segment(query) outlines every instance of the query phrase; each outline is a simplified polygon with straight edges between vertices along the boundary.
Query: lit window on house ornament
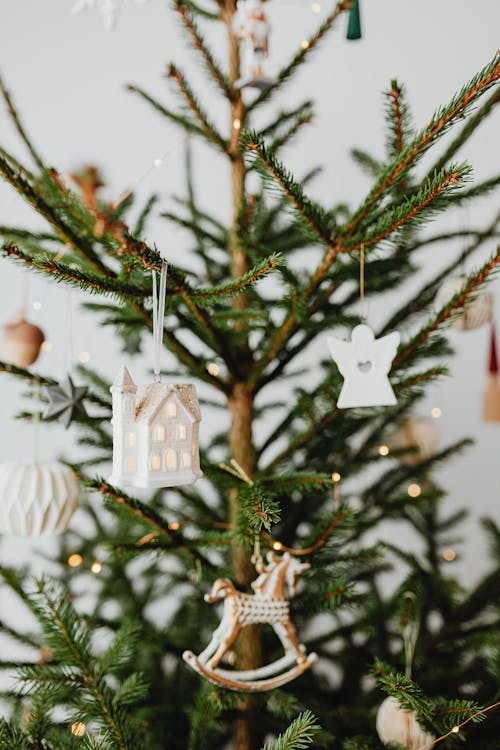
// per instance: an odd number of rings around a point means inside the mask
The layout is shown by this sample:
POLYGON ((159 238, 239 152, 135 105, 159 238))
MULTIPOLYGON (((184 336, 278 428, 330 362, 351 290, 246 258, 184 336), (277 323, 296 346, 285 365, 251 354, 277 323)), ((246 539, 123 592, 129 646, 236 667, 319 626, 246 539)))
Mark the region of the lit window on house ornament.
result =
POLYGON ((175 417, 177 414, 177 407, 175 402, 174 401, 170 401, 167 405, 167 414, 171 417, 175 417))
POLYGON ((154 470, 159 470, 161 467, 161 462, 160 455, 156 453, 152 453, 151 456, 151 469, 154 470))
POLYGON ((130 472, 135 471, 136 464, 135 462, 135 458, 131 457, 127 459, 126 466, 126 471, 130 472))
POLYGON ((161 442, 165 441, 165 427, 162 425, 160 425, 155 427, 154 437, 155 441, 161 442))
POLYGON ((169 449, 166 454, 166 466, 167 470, 175 470, 176 468, 177 463, 177 459, 175 451, 173 449, 169 449))
POLYGON ((183 455, 183 466, 186 467, 190 467, 191 463, 191 457, 189 453, 190 452, 184 452, 183 455))
POLYGON ((131 432, 132 433, 128 433, 128 445, 131 447, 135 447, 136 445, 136 437, 135 433, 131 432))
POLYGON ((185 440, 187 437, 187 430, 185 425, 178 425, 178 431, 177 429, 178 435, 178 439, 181 440, 185 440))

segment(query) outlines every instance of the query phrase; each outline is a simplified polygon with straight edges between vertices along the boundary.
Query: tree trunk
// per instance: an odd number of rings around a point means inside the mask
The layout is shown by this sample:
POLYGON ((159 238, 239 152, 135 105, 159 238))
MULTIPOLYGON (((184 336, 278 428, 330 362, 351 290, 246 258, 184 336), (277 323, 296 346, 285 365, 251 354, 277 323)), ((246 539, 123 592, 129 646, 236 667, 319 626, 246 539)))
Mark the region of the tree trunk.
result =
MULTIPOLYGON (((237 360, 241 373, 233 379, 232 390, 228 403, 231 417, 230 436, 230 454, 251 478, 256 468, 256 457, 252 434, 253 414, 253 392, 245 385, 244 376, 252 366, 252 354, 247 341, 242 341, 237 360)), ((231 104, 231 122, 232 134, 229 151, 231 163, 232 185, 233 220, 229 249, 231 256, 231 272, 233 279, 244 275, 249 267, 247 258, 240 246, 238 232, 238 220, 244 199, 246 169, 243 156, 238 147, 240 129, 245 125, 245 110, 241 94, 237 92, 231 104)), ((238 701, 238 716, 235 723, 234 742, 235 750, 258 750, 262 739, 254 700, 248 695, 238 701)), ((236 668, 243 670, 252 669, 261 665, 261 646, 259 633, 253 625, 243 629, 236 643, 236 668)), ((235 0, 226 0, 223 15, 228 31, 230 80, 233 87, 240 74, 239 42, 233 31, 232 24, 236 6, 235 0)), ((247 590, 255 576, 250 553, 241 547, 232 546, 232 562, 234 581, 238 588, 247 590)), ((235 524, 238 514, 238 492, 232 492, 230 496, 230 523, 235 524)), ((246 306, 245 295, 241 294, 234 299, 233 307, 241 309, 246 306)))

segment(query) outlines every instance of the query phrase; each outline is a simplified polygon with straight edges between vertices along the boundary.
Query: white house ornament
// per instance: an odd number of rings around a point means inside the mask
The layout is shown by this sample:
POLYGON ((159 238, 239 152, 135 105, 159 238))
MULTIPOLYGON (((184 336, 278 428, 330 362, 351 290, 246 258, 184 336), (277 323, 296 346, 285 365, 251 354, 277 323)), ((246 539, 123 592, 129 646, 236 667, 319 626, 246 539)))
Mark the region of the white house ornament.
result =
POLYGON ((56 461, 46 462, 8 462, 0 465, 0 534, 23 536, 37 536, 61 533, 65 531, 72 516, 79 504, 80 488, 74 473, 70 468, 56 461))
POLYGON ((48 421, 61 420, 67 430, 76 415, 84 419, 88 416, 84 404, 84 400, 88 391, 88 386, 75 386, 70 375, 68 375, 66 385, 58 384, 50 385, 45 388, 49 403, 44 414, 44 419, 48 421))
POLYGON ((195 386, 191 384, 153 383, 138 389, 124 365, 119 372, 111 388, 113 415, 113 468, 109 483, 120 486, 131 486, 147 488, 180 486, 193 483, 201 476, 198 439, 201 416, 195 386))
MULTIPOLYGON (((493 297, 491 293, 488 289, 482 289, 474 296, 468 298, 462 310, 454 315, 451 323, 454 328, 461 330, 472 330, 480 327, 492 320, 493 312, 493 297)), ((467 276, 458 276, 446 280, 437 293, 435 300, 435 307, 438 312, 445 306, 459 293, 462 291, 467 281, 467 276)))
POLYGON ((5 361, 18 367, 24 368, 34 363, 37 359, 39 355, 41 347, 45 339, 43 331, 37 326, 27 321, 22 310, 17 318, 5 325, 3 337, 3 357, 5 361))
POLYGON ((395 697, 390 696, 383 701, 378 710, 376 720, 376 727, 379 738, 384 743, 396 743, 409 750, 418 750, 429 745, 434 742, 435 738, 424 729, 419 723, 414 713, 403 709, 395 697))
POLYGON ((288 683, 310 668, 317 659, 315 652, 307 655, 305 647, 299 643, 296 630, 290 618, 289 598, 295 595, 297 582, 301 574, 310 567, 308 563, 303 563, 286 552, 281 556, 272 551, 267 554, 267 562, 259 555, 254 562, 258 576, 252 584, 253 594, 239 592, 229 579, 219 579, 214 582, 211 592, 205 596, 205 601, 212 603, 223 600, 224 606, 222 619, 207 647, 197 657, 192 651, 185 651, 182 658, 199 674, 213 683, 231 690, 243 692, 261 692, 273 689, 288 683), (285 655, 272 663, 252 670, 237 670, 219 666, 244 626, 257 624, 270 624, 284 647, 285 655))
POLYGON ((360 324, 352 330, 350 342, 331 337, 327 340, 331 355, 344 379, 343 386, 337 404, 338 408, 349 408, 396 405, 396 398, 388 378, 388 375, 400 341, 400 332, 393 332, 379 339, 375 339, 372 329, 366 324, 360 324))

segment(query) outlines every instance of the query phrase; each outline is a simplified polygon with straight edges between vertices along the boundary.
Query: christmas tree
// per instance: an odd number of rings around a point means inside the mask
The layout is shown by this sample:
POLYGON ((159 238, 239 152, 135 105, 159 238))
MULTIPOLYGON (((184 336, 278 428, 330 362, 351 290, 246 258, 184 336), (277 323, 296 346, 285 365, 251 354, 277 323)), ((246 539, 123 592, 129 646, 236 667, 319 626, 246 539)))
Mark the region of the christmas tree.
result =
MULTIPOLYGON (((244 750, 326 747, 337 750, 432 747, 435 738, 452 748, 465 738, 471 750, 498 749, 499 633, 500 530, 491 519, 483 523, 491 551, 490 569, 470 591, 450 575, 443 553, 465 513, 443 511, 444 490, 433 480, 433 468, 466 448, 467 440, 430 452, 408 437, 408 421, 427 385, 446 375, 450 351, 443 329, 466 314, 482 315, 483 286, 500 263, 495 217, 446 268, 411 295, 404 291, 375 331, 377 341, 398 330, 402 338, 389 363, 385 397, 366 407, 367 385, 356 408, 338 407, 351 368, 369 374, 381 355, 345 362, 339 354, 364 321, 364 301, 402 288, 417 266, 416 251, 444 237, 423 231, 438 214, 492 192, 500 178, 472 182, 470 165, 455 158, 500 100, 498 53, 422 126, 415 127, 403 85, 393 80, 384 96, 388 142, 383 160, 359 149, 353 156, 373 182, 359 206, 320 204, 307 194, 317 170, 299 177, 291 174, 280 152, 312 119, 312 103, 298 101, 290 110, 272 113, 273 95, 289 84, 330 31, 347 22, 349 38, 360 37, 358 2, 340 1, 274 78, 266 69, 265 6, 251 0, 218 0, 211 5, 175 0, 174 8, 218 95, 227 103, 227 126, 221 129, 183 71, 170 63, 167 75, 183 104, 175 110, 134 85, 131 90, 193 139, 204 139, 231 168, 232 220, 228 227, 205 210, 196 192, 188 147, 186 195, 168 212, 153 197, 135 214, 133 191, 109 203, 101 199, 99 171, 90 166, 67 181, 39 153, 4 82, 1 87, 4 104, 30 156, 24 163, 0 146, 0 173, 44 221, 39 231, 2 225, 2 255, 22 267, 97 297, 83 303, 99 324, 124 340, 130 359, 147 336, 155 336, 154 382, 139 395, 128 370, 121 369, 114 384, 85 364, 68 383, 11 360, 0 362, 0 371, 30 385, 29 421, 63 420, 90 457, 67 465, 0 467, 1 531, 63 529, 75 504, 76 478, 87 523, 61 538, 56 577, 33 582, 25 570, 1 567, 2 585, 26 605, 39 623, 36 631, 19 628, 1 613, 0 632, 32 654, 22 664, 3 653, 0 668, 14 677, 2 694, 6 717, 0 720, 0 750, 140 750, 229 747, 244 750), (190 233, 190 261, 184 268, 144 240, 148 219, 157 211, 190 233), (468 256, 484 243, 491 245, 491 257, 436 307, 436 292, 468 256), (369 543, 381 523, 407 524, 420 540, 414 548, 369 543), (153 444, 176 445, 158 453, 147 442, 152 415, 170 403, 176 434, 160 423, 153 444), (184 484, 198 472, 196 430, 200 412, 191 385, 199 387, 201 410, 222 415, 211 427, 201 423, 201 480, 184 484), (227 62, 219 61, 209 41, 215 27, 226 29, 227 62), (146 427, 145 489, 137 489, 142 424, 146 427), (161 344, 177 357, 175 371, 158 373, 161 344), (325 342, 323 361, 313 360, 306 348, 319 339, 325 342), (23 502, 42 498, 54 501, 31 515, 23 502), (91 587, 92 611, 80 603, 91 587), (214 649, 205 660, 201 654, 215 636, 214 649), (220 602, 228 618, 219 629, 220 602), (173 478, 154 483, 154 472, 173 478), (176 449, 189 436, 190 450, 176 449)), ((11 354, 20 342, 19 328, 9 331, 11 354)), ((30 346, 42 343, 31 329, 30 346)))

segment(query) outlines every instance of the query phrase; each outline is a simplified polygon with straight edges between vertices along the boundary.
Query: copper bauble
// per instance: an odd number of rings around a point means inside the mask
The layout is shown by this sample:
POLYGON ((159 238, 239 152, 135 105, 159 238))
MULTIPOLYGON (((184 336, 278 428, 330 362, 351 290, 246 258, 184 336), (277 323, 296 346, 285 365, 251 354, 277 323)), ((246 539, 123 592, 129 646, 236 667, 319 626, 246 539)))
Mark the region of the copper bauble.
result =
POLYGON ((24 368, 34 363, 39 355, 41 347, 45 339, 43 332, 39 327, 29 322, 25 319, 24 312, 21 312, 18 318, 11 322, 6 324, 4 329, 3 344, 3 357, 5 361, 16 366, 24 368))

